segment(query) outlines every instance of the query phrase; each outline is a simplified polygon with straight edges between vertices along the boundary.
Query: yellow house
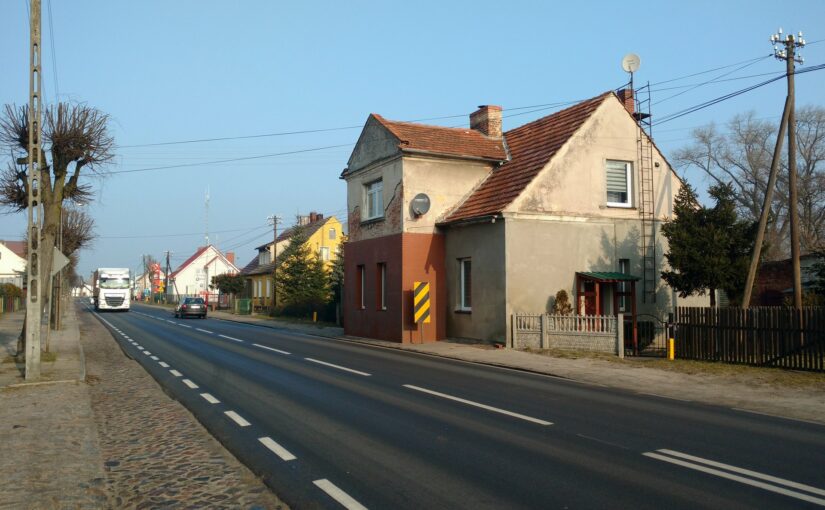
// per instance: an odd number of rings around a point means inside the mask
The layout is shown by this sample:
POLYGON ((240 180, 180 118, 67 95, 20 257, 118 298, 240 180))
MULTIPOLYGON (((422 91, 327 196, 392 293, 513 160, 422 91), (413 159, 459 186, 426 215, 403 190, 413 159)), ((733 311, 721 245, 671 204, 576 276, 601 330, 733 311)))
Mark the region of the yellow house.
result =
MULTIPOLYGON (((289 228, 280 234, 275 241, 267 243, 256 248, 258 254, 241 272, 247 279, 247 295, 251 297, 253 310, 262 310, 272 307, 275 294, 274 281, 272 276, 275 266, 273 258, 273 250, 278 257, 288 245, 294 232, 293 228, 289 228)), ((345 238, 341 222, 334 216, 325 219, 323 214, 312 212, 306 216, 299 216, 298 224, 303 227, 308 238, 305 244, 315 256, 324 261, 329 270, 339 254, 339 249, 345 238)))

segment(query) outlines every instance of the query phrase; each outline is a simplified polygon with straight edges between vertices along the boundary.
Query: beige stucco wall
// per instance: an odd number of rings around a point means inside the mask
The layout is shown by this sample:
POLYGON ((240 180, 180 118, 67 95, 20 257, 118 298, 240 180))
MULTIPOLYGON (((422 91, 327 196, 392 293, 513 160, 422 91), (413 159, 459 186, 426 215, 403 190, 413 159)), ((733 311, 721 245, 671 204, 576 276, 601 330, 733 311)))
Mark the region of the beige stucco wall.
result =
POLYGON ((403 185, 404 193, 402 205, 403 231, 413 233, 432 233, 436 231, 436 223, 440 221, 469 195, 491 171, 492 163, 406 155, 403 159, 403 185), (411 202, 418 193, 424 193, 429 196, 431 206, 429 212, 417 218, 411 210, 411 202))
MULTIPOLYGON (((638 218, 639 182, 636 123, 617 99, 608 97, 594 113, 516 200, 504 212, 529 212, 592 217, 638 218), (606 160, 628 161, 632 163, 633 173, 631 185, 632 208, 610 207, 606 205, 606 160)), ((680 182, 659 152, 653 147, 653 169, 655 214, 657 218, 669 217, 680 182)))
POLYGON ((450 227, 446 236, 446 259, 445 264, 448 284, 447 301, 447 336, 454 338, 469 338, 505 342, 509 322, 505 307, 506 300, 505 275, 505 222, 498 221, 494 223, 475 224, 458 227, 450 227), (456 313, 459 302, 459 271, 458 258, 472 258, 472 313, 456 313))

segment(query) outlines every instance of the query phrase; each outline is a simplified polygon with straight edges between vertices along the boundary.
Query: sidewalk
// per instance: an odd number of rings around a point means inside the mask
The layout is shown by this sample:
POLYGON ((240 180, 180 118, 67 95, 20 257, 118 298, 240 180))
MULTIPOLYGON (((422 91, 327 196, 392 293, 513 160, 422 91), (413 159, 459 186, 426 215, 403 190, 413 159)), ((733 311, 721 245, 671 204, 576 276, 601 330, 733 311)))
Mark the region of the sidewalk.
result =
POLYGON ((162 507, 217 508, 286 508, 261 481, 218 443, 180 403, 170 399, 138 363, 126 357, 109 333, 89 314, 76 315, 70 307, 61 332, 52 332, 51 350, 57 354, 55 362, 43 362, 42 381, 28 385, 23 379, 22 369, 6 356, 14 350, 23 319, 22 313, 0 315, 0 399, 0 471, 4 476, 0 508, 56 509, 61 508, 152 508, 162 507))
POLYGON ((342 328, 325 327, 281 321, 260 317, 235 315, 227 312, 214 311, 209 317, 280 329, 291 329, 316 336, 350 341, 477 363, 549 375, 586 383, 616 388, 675 399, 699 402, 825 424, 825 374, 793 372, 776 369, 693 362, 635 359, 601 359, 584 356, 576 358, 566 354, 561 357, 509 349, 496 349, 491 346, 448 341, 423 344, 405 344, 353 337, 344 337, 342 328), (683 371, 669 369, 675 367, 683 371))

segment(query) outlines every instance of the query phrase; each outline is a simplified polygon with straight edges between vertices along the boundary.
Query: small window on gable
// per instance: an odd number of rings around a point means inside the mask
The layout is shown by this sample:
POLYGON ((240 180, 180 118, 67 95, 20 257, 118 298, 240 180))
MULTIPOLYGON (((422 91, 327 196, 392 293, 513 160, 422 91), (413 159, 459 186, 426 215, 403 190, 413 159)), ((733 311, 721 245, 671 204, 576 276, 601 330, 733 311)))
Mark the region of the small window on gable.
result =
POLYGON ((369 220, 383 217, 383 181, 379 179, 370 183, 365 186, 366 198, 365 208, 366 216, 364 219, 369 220))
POLYGON ((607 206, 614 207, 631 207, 631 172, 632 166, 630 162, 609 160, 606 163, 606 198, 607 206))
POLYGON ((335 240, 337 236, 336 229, 334 228, 330 228, 329 231, 328 235, 330 240, 335 240))

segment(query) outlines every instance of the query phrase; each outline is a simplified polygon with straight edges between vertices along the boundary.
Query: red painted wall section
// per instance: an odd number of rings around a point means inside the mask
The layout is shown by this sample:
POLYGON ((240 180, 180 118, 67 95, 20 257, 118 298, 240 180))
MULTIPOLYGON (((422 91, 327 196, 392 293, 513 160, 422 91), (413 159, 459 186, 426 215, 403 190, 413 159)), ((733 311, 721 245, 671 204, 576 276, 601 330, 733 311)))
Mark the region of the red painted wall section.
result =
POLYGON ((402 304, 401 281, 401 234, 347 243, 344 248, 345 272, 344 303, 343 309, 345 334, 370 338, 401 342, 401 308, 402 304), (376 291, 379 284, 378 263, 386 263, 386 273, 385 298, 386 310, 380 310, 379 298, 376 291), (360 308, 359 283, 360 274, 358 266, 364 265, 365 274, 364 291, 364 308, 360 308))
POLYGON ((420 234, 404 233, 402 238, 403 246, 403 273, 402 277, 403 299, 403 343, 422 343, 446 339, 446 325, 447 295, 445 261, 445 240, 442 234, 420 234), (417 324, 413 322, 413 290, 415 281, 426 281, 430 283, 431 319, 430 324, 417 324))
POLYGON ((444 258, 445 254, 444 236, 439 234, 398 234, 367 240, 345 243, 344 334, 407 343, 432 342, 446 338, 446 290, 444 258), (413 323, 413 286, 415 281, 426 281, 430 282, 431 322, 423 326, 413 323), (379 300, 379 267, 381 263, 386 264, 386 310, 381 310, 379 300), (364 308, 360 306, 359 266, 364 266, 365 271, 364 294, 364 308))

